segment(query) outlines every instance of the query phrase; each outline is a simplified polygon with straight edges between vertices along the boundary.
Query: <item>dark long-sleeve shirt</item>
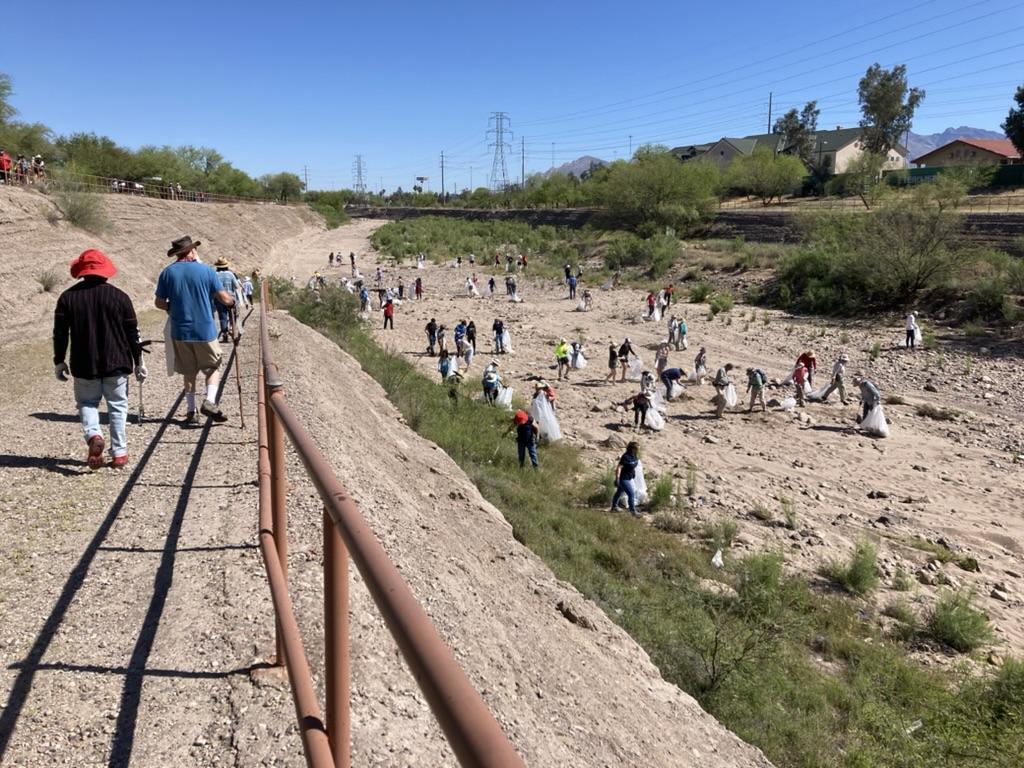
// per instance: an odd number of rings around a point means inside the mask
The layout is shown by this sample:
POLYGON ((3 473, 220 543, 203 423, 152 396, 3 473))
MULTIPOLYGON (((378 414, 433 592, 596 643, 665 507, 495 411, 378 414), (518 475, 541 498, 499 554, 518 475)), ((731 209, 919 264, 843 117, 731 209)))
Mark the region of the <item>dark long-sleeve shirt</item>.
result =
POLYGON ((93 379, 130 373, 141 359, 141 350, 137 319, 131 300, 124 292, 101 279, 86 278, 60 295, 55 309, 53 335, 54 365, 64 362, 70 340, 70 368, 75 378, 93 379))

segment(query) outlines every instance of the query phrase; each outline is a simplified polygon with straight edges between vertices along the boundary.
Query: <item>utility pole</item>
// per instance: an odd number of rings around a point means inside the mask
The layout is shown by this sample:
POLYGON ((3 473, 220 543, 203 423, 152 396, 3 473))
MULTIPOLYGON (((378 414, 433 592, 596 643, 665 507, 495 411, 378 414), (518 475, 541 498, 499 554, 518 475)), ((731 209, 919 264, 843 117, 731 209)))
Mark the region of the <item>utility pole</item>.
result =
POLYGON ((308 166, 303 165, 303 170, 304 180, 305 188, 308 192, 309 187, 308 178, 308 166))
POLYGON ((768 112, 768 120, 767 133, 771 134, 772 130, 772 106, 773 93, 771 92, 769 93, 768 112))
POLYGON ((632 158, 633 153, 632 152, 632 135, 629 135, 629 158, 632 158))
POLYGON ((509 185, 508 179, 507 156, 511 151, 511 141, 513 137, 510 127, 510 120, 507 114, 503 112, 495 112, 491 114, 490 121, 493 127, 487 130, 488 136, 493 136, 493 140, 489 145, 494 151, 490 181, 491 186, 494 191, 505 191, 509 185))
POLYGON ((446 193, 445 182, 445 177, 444 173, 445 169, 444 160, 444 153, 442 149, 440 156, 441 184, 441 204, 443 207, 445 200, 446 193))
POLYGON ((521 137, 521 181, 520 183, 521 187, 525 189, 525 137, 521 137))

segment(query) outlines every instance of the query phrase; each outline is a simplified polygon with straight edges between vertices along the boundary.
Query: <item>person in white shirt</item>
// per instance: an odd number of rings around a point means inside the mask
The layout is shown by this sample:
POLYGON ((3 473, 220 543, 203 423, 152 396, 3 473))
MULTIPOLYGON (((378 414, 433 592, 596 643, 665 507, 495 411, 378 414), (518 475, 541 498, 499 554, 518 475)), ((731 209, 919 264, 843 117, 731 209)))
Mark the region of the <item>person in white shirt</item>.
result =
POLYGON ((843 405, 847 404, 846 390, 844 384, 845 368, 845 364, 849 362, 849 358, 845 353, 834 362, 832 379, 830 385, 821 398, 821 402, 825 403, 832 392, 838 390, 840 399, 843 405))
POLYGON ((906 332, 905 347, 916 349, 916 335, 918 330, 918 326, 916 320, 915 312, 911 312, 906 315, 906 332))

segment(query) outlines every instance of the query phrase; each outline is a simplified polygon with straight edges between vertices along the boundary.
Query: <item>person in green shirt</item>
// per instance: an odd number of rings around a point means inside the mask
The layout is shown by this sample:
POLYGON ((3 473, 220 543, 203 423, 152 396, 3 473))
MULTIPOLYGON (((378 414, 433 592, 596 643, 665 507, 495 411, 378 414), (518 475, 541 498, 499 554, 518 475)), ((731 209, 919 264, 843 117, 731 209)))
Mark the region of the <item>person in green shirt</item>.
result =
POLYGON ((562 381, 563 377, 568 380, 570 368, 570 345, 564 337, 559 340, 554 349, 558 370, 558 379, 562 381))

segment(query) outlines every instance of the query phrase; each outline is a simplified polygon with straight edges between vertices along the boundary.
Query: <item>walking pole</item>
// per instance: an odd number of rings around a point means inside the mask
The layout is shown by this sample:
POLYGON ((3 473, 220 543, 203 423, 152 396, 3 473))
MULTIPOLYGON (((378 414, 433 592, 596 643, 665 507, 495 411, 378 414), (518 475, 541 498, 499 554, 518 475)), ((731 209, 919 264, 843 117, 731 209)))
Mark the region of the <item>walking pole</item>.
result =
POLYGON ((236 385, 239 401, 240 428, 245 429, 244 410, 243 406, 242 389, 240 377, 240 369, 238 336, 234 336, 235 375, 236 385))
POLYGON ((143 423, 145 416, 143 394, 143 386, 144 382, 138 382, 139 402, 137 424, 141 425, 143 423))

